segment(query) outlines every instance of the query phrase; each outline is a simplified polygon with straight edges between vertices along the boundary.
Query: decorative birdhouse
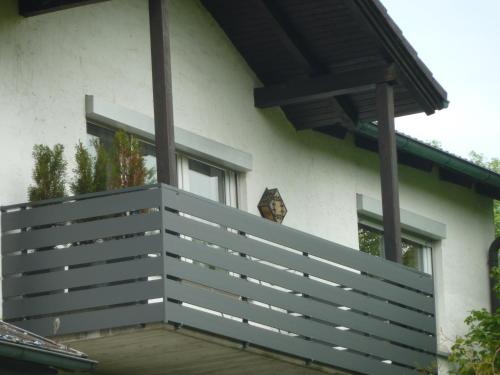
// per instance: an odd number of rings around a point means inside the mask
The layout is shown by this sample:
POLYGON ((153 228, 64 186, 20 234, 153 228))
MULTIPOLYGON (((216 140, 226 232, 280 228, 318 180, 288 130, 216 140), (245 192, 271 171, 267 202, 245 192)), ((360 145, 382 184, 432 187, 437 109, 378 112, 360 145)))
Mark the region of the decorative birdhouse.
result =
POLYGON ((259 202, 258 207, 261 216, 265 218, 276 222, 281 224, 283 220, 287 213, 287 210, 283 200, 277 188, 270 189, 266 189, 259 202))

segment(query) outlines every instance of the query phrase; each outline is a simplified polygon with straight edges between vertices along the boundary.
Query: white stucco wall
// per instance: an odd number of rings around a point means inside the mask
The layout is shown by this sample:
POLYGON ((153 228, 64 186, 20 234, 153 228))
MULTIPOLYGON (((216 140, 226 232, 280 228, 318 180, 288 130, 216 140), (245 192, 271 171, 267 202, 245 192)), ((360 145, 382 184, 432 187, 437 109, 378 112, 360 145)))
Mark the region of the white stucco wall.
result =
MULTIPOLYGON (((358 248, 356 193, 376 198, 380 197, 377 154, 356 148, 351 138, 340 140, 308 131, 297 133, 279 109, 259 110, 253 106, 253 88, 260 85, 258 80, 217 24, 197 1, 175 0, 172 4, 171 14, 174 114, 176 126, 253 154, 254 168, 245 178, 247 197, 243 205, 257 215, 256 205, 266 187, 279 187, 289 211, 284 224, 354 248, 358 248)), ((31 149, 34 143, 64 143, 71 171, 74 144, 85 137, 84 95, 89 94, 152 116, 152 100, 147 2, 139 0, 113 1, 26 19, 17 16, 16 0, 6 0, 0 4, 0 114, 0 205, 25 201, 32 166, 31 149)), ((405 209, 447 224, 448 238, 434 245, 434 271, 437 289, 439 329, 443 337, 453 338, 455 334, 463 332, 463 320, 469 310, 488 306, 486 252, 493 238, 492 201, 467 189, 441 181, 437 176, 400 166, 401 204, 405 209)))

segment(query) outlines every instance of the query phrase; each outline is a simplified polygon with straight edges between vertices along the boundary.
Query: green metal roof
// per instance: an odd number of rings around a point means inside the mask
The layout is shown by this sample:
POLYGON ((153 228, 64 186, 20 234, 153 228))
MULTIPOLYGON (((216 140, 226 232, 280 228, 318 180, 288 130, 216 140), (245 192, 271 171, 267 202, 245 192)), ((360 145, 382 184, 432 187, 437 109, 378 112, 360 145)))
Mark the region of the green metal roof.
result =
MULTIPOLYGON (((475 164, 468 160, 460 157, 401 133, 397 133, 397 150, 432 162, 441 168, 455 172, 458 176, 462 176, 474 183, 477 192, 491 197, 496 199, 500 199, 500 174, 499 174, 475 164)), ((377 125, 370 123, 363 123, 358 125, 354 131, 355 134, 359 134, 374 140, 378 140, 378 132, 377 125)))

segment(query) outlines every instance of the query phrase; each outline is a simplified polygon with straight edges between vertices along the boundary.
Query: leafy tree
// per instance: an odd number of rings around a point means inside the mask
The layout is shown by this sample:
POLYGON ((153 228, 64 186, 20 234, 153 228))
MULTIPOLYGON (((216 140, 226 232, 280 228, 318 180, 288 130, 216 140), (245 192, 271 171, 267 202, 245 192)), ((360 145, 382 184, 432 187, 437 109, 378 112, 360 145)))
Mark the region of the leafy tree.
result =
MULTIPOLYGON (((465 322, 470 330, 462 337, 458 337, 453 345, 449 359, 456 367, 449 373, 459 375, 495 375, 500 374, 500 308, 491 313, 484 309, 472 311, 470 315, 466 318, 465 322)), ((500 293, 500 267, 493 270, 492 275, 496 281, 495 289, 498 296, 500 293)))
POLYGON ((441 150, 443 150, 443 148, 442 143, 438 140, 434 140, 436 139, 429 141, 428 140, 428 144, 433 147, 437 148, 441 150))
POLYGON ((380 256, 381 250, 383 247, 383 239, 382 234, 376 231, 368 229, 364 227, 360 226, 358 230, 359 240, 359 244, 360 250, 369 254, 376 256, 380 256))
POLYGON ((110 180, 111 188, 115 189, 143 185, 148 177, 149 173, 146 167, 140 143, 138 139, 120 130, 116 132, 111 155, 111 176, 110 180))
POLYGON ((33 156, 35 163, 32 174, 34 184, 29 186, 28 191, 29 201, 39 201, 39 200, 63 197, 65 194, 65 177, 67 164, 63 157, 64 146, 60 144, 56 144, 52 149, 45 145, 38 144, 33 147, 33 156))

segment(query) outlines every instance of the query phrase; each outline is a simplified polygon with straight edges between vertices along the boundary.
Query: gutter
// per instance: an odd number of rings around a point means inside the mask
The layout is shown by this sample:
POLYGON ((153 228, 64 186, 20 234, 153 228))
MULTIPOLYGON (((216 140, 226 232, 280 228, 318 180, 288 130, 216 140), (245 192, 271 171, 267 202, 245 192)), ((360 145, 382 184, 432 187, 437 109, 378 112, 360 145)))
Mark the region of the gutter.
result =
POLYGON ((95 370, 97 362, 86 358, 73 356, 62 353, 47 350, 40 348, 28 346, 6 341, 0 341, 0 357, 5 357, 17 360, 25 361, 53 367, 64 370, 89 372, 95 370))
MULTIPOLYGON (((478 182, 490 185, 498 190, 497 194, 500 196, 500 175, 494 172, 473 163, 465 159, 461 158, 400 133, 396 133, 396 139, 397 149, 433 162, 442 167, 445 167, 466 175, 478 182)), ((374 140, 378 140, 378 127, 372 123, 361 123, 355 128, 354 133, 366 136, 374 140)))
POLYGON ((497 293, 495 286, 498 281, 493 276, 492 278, 492 273, 493 269, 499 266, 500 239, 500 236, 494 240, 489 249, 489 259, 488 263, 490 276, 489 278, 490 282, 490 296, 491 312, 494 312, 500 309, 500 297, 497 293))

